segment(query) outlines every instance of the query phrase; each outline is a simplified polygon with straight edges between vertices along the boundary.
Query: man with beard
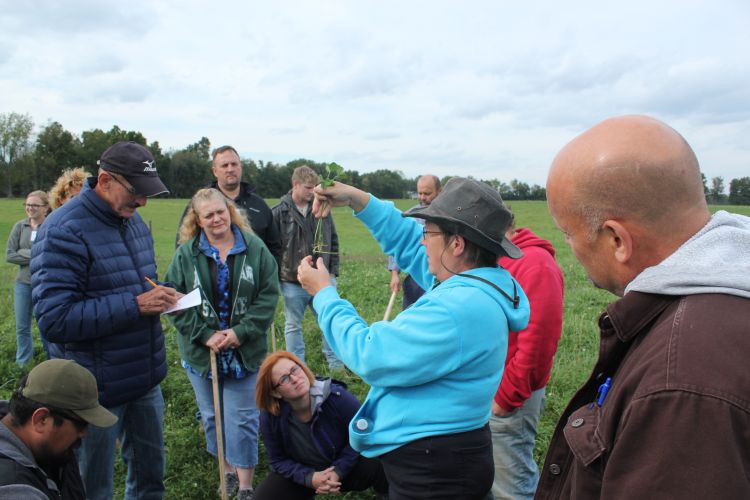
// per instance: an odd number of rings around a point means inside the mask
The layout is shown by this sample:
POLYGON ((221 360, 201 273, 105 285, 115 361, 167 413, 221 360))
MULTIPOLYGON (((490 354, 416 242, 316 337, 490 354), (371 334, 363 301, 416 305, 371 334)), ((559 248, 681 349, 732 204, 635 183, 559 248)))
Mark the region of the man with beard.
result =
MULTIPOLYGON (((305 347, 302 329, 302 320, 307 307, 312 308, 312 297, 302 288, 297 279, 297 268, 304 257, 313 253, 313 242, 318 222, 312 212, 313 189, 320 182, 317 173, 308 166, 302 166, 295 169, 292 176, 292 188, 272 210, 275 224, 281 237, 282 247, 279 269, 282 294, 284 298, 285 329, 286 349, 305 361, 305 347)), ((335 286, 339 269, 338 238, 332 215, 321 219, 322 240, 325 245, 320 254, 331 274, 331 283, 335 286)), ((336 356, 328 345, 327 341, 323 339, 322 348, 330 369, 343 369, 344 365, 336 356)))
POLYGON ((72 361, 55 359, 46 361, 38 365, 23 379, 9 401, 0 401, 0 498, 5 498, 82 500, 86 497, 73 450, 85 435, 89 424, 101 427, 111 427, 118 419, 99 404, 96 380, 92 374, 72 361))

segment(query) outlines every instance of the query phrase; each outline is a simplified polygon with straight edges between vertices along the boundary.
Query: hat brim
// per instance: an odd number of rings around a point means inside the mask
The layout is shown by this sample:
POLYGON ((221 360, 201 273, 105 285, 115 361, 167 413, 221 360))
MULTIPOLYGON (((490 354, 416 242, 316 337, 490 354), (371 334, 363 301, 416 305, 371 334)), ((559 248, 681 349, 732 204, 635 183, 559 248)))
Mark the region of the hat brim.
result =
POLYGON ((448 217, 431 213, 430 206, 426 207, 415 207, 402 214, 405 217, 419 218, 441 225, 448 226, 458 234, 464 237, 483 248, 497 255, 506 256, 513 259, 517 259, 523 257, 523 253, 519 248, 504 237, 498 241, 462 221, 448 217))
POLYGON ((142 196, 150 197, 162 194, 169 193, 169 191, 163 183, 158 175, 150 176, 128 176, 121 174, 125 177, 137 193, 142 196))
POLYGON ((78 410, 80 409, 72 410, 68 410, 75 414, 88 423, 102 428, 110 427, 118 421, 118 417, 113 414, 101 405, 99 405, 93 408, 78 410))

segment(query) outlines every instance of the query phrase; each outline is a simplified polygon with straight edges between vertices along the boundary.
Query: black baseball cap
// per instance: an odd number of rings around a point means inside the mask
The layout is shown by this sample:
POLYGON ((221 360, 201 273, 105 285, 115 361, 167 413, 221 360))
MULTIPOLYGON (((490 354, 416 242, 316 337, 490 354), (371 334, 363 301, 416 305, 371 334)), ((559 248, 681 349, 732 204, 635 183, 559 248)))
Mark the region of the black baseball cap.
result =
POLYGON ((132 141, 121 141, 108 148, 102 155, 97 164, 105 171, 122 175, 131 185, 137 194, 150 197, 169 192, 158 175, 154 158, 148 149, 142 145, 132 141))

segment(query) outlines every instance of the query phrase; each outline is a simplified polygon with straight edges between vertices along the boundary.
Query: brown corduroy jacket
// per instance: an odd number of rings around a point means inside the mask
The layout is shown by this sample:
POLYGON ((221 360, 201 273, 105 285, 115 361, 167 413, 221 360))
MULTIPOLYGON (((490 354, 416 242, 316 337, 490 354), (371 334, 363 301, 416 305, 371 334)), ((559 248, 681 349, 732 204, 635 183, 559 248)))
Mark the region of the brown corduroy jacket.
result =
POLYGON ((649 499, 653 498, 750 499, 750 321, 750 299, 718 294, 670 296, 631 292, 609 306, 599 319, 601 337, 599 358, 589 379, 575 395, 562 415, 552 438, 540 477, 535 499, 649 499), (610 391, 597 404, 598 388, 611 377, 610 391))

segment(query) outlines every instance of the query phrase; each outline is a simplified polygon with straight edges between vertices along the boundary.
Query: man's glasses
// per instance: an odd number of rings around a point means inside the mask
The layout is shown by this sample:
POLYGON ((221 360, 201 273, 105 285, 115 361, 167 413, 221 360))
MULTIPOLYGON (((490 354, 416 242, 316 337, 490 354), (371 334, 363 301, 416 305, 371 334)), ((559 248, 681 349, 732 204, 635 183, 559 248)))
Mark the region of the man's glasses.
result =
POLYGON ((291 376, 298 376, 300 369, 300 367, 295 365, 295 366, 291 368, 288 374, 286 374, 279 378, 278 382, 273 386, 275 390, 276 389, 281 386, 287 385, 290 382, 291 376))
POLYGON ((51 415, 60 417, 67 420, 71 421, 79 432, 83 431, 87 428, 89 424, 85 421, 76 416, 73 412, 58 409, 49 412, 51 415))
POLYGON ((427 239, 428 235, 437 234, 442 234, 442 231, 430 231, 425 228, 422 231, 422 237, 423 239, 427 239))
POLYGON ((120 180, 119 180, 117 176, 114 175, 110 172, 108 172, 110 176, 111 177, 118 183, 132 196, 138 196, 138 194, 135 189, 131 186, 129 186, 124 183, 120 180))
POLYGON ((24 204, 24 207, 30 209, 36 209, 41 208, 46 206, 47 205, 37 204, 24 204))

